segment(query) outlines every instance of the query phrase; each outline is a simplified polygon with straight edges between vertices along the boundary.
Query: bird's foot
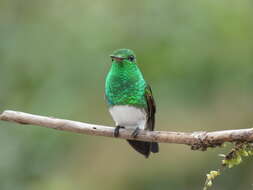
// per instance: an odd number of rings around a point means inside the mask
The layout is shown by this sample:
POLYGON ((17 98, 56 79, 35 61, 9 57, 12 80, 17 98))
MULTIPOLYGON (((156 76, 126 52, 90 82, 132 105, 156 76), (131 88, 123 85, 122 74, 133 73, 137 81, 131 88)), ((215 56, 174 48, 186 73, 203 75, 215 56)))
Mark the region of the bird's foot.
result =
POLYGON ((140 128, 138 127, 137 126, 131 135, 133 138, 136 138, 138 135, 140 131, 140 128))
POLYGON ((115 130, 114 131, 114 137, 118 137, 119 136, 119 132, 121 128, 126 128, 123 126, 116 126, 115 130))

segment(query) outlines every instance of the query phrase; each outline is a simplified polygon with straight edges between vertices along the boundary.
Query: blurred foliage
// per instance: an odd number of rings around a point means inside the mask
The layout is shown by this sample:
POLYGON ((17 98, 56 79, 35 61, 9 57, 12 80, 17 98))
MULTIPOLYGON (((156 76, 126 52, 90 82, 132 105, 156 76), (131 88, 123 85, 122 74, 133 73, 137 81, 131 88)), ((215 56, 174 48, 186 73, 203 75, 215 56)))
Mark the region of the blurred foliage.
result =
MULTIPOLYGON (((164 0, 118 1, 78 0, 70 1, 48 0, 1 0, 0 5, 0 110, 10 109, 94 123, 113 125, 104 101, 104 78, 110 66, 110 60, 108 56, 114 50, 120 48, 130 48, 136 52, 139 65, 152 87, 158 107, 157 122, 157 129, 183 131, 243 128, 252 126, 253 103, 252 99, 253 91, 253 2, 249 0, 209 0, 205 1, 195 0, 168 1, 164 0)), ((161 153, 146 160, 135 152, 122 140, 87 136, 56 131, 35 127, 26 127, 0 122, 0 190, 85 189, 147 189, 188 189, 201 189, 205 173, 218 165, 217 154, 226 150, 216 149, 204 153, 192 151, 187 147, 180 145, 161 144, 161 153)), ((232 190, 251 189, 253 170, 252 163, 245 162, 218 179, 213 189, 232 190)))

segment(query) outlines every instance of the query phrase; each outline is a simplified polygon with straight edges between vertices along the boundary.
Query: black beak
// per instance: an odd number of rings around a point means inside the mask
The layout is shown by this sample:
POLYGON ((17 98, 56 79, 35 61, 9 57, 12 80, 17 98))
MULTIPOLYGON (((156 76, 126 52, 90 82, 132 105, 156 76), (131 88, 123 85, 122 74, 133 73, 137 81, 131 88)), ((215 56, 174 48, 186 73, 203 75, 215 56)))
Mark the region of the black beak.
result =
POLYGON ((110 55, 111 58, 116 61, 121 62, 124 58, 118 56, 112 55, 110 55))

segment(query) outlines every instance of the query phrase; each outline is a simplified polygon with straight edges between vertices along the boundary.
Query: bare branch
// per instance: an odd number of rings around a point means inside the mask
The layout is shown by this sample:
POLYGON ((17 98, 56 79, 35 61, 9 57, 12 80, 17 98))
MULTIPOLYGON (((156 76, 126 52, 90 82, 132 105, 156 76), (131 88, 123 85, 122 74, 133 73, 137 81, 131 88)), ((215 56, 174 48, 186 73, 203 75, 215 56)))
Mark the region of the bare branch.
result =
MULTIPOLYGON (((149 141, 163 143, 167 143, 184 144, 192 146, 192 149, 199 149, 206 150, 207 147, 213 147, 218 146, 226 142, 245 142, 243 141, 252 142, 253 140, 253 128, 251 129, 225 130, 223 131, 205 132, 205 131, 186 133, 188 132, 180 132, 158 131, 141 131, 139 135, 134 140, 149 141)), ((20 124, 35 125, 59 130, 98 136, 113 137, 114 127, 91 124, 68 120, 30 114, 22 112, 12 111, 8 110, 3 112, 0 116, 0 120, 18 123, 20 124)), ((133 139, 131 136, 132 130, 121 129, 120 134, 118 138, 125 139, 133 139)))

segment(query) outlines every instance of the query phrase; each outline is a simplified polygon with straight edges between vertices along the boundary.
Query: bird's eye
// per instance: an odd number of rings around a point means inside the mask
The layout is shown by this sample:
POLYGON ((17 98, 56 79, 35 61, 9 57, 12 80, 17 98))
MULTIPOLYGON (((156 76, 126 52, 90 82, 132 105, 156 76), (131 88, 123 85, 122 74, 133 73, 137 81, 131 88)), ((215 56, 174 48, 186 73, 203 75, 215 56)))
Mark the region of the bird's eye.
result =
POLYGON ((128 60, 133 61, 134 61, 135 57, 132 55, 128 57, 128 60))

